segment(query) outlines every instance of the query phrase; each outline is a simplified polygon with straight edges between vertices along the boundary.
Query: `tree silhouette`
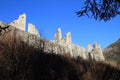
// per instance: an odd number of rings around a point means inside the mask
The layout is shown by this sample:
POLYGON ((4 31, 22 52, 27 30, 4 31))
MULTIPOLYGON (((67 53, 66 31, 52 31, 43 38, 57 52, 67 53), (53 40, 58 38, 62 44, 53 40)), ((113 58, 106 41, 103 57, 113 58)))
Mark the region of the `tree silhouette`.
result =
POLYGON ((86 0, 84 3, 84 5, 81 10, 76 12, 76 13, 78 16, 79 17, 80 17, 85 15, 91 18, 94 18, 96 20, 102 20, 107 21, 117 16, 118 15, 120 15, 120 0, 86 0))

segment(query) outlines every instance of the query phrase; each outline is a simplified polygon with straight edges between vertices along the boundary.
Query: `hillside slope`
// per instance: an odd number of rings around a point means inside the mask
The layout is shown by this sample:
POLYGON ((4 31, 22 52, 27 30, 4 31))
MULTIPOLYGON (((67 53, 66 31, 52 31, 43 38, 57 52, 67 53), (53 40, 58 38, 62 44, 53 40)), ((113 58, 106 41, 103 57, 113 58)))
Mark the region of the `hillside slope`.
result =
POLYGON ((104 50, 103 53, 104 54, 106 59, 112 61, 116 62, 116 63, 120 64, 120 39, 117 40, 117 41, 113 43, 104 50))
POLYGON ((75 59, 70 57, 67 55, 58 55, 51 53, 47 53, 43 52, 42 48, 40 49, 38 49, 23 42, 20 37, 15 38, 15 36, 13 36, 8 35, 13 33, 8 32, 5 34, 0 36, 0 80, 119 80, 120 78, 120 67, 118 66, 112 66, 112 65, 101 62, 97 62, 89 60, 89 61, 83 59, 79 57, 75 59))

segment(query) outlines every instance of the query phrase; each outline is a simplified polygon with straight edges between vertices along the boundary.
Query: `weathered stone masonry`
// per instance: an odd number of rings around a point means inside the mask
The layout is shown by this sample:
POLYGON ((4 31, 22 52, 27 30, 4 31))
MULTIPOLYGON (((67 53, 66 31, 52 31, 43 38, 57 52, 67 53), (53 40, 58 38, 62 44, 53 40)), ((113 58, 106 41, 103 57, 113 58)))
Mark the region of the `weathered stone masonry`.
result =
MULTIPOLYGON (((20 15, 18 19, 16 20, 15 20, 8 25, 10 25, 15 27, 23 31, 26 31, 26 14, 25 13, 21 15, 20 15)), ((26 32, 32 33, 30 34, 36 35, 40 37, 39 33, 35 26, 36 25, 34 25, 31 23, 29 23, 28 26, 28 31, 26 32)))
MULTIPOLYGON (((43 47, 44 51, 50 53, 48 52, 52 52, 58 54, 62 54, 60 55, 66 54, 70 55, 70 56, 75 58, 79 56, 85 59, 90 59, 98 61, 104 61, 105 59, 102 53, 102 50, 99 43, 95 43, 93 46, 90 44, 88 44, 88 48, 86 51, 86 49, 82 47, 72 43, 72 39, 71 34, 72 33, 68 32, 65 37, 62 37, 62 32, 60 28, 58 28, 54 36, 54 40, 51 41, 45 40, 41 38, 39 33, 37 29, 34 27, 36 26, 30 23, 28 25, 28 30, 26 33, 26 14, 21 14, 23 15, 20 15, 18 19, 13 21, 13 22, 9 24, 11 27, 15 27, 13 28, 13 32, 17 32, 16 33, 15 35, 20 36, 22 39, 24 41, 30 45, 35 47, 37 48, 41 47, 39 48, 43 47), (41 41, 43 42, 45 43, 41 43, 41 41)), ((0 21, 0 24, 2 27, 7 26, 1 22, 0 21)))
POLYGON ((69 31, 63 39, 62 34, 62 32, 60 28, 59 27, 55 34, 55 40, 53 40, 53 42, 62 46, 68 47, 65 49, 69 49, 66 51, 70 51, 68 53, 73 57, 81 56, 82 57, 85 59, 88 59, 89 58, 93 60, 100 61, 104 61, 105 60, 103 54, 102 55, 102 50, 99 43, 97 44, 96 42, 93 46, 90 44, 88 44, 88 49, 86 50, 82 47, 72 43, 71 33, 69 31))

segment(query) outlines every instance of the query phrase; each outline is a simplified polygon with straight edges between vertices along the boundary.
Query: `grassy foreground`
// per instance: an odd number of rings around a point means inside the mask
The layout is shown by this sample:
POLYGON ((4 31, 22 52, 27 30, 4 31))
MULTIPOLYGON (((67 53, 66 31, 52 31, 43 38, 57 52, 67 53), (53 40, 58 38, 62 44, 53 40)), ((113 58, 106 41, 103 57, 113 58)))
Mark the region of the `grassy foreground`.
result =
POLYGON ((33 47, 28 45, 20 40, 21 39, 16 39, 12 36, 7 36, 1 41, 0 42, 0 80, 120 80, 120 67, 108 64, 101 62, 97 62, 89 60, 83 60, 83 59, 79 57, 76 59, 68 57, 70 56, 64 55, 57 55, 53 53, 44 53, 42 49, 37 49, 33 47))

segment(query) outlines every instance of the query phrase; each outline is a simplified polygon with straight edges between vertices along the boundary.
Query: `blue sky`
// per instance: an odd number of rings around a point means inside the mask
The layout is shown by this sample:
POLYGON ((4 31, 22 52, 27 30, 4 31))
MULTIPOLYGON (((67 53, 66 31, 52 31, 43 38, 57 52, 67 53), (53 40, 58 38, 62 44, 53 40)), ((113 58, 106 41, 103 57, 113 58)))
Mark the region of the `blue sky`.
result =
POLYGON ((0 20, 5 21, 3 22, 9 23, 14 20, 17 19, 18 15, 23 14, 21 13, 26 13, 27 17, 27 23, 31 23, 35 24, 39 31, 39 32, 43 34, 41 35, 47 39, 52 40, 54 39, 54 35, 58 27, 59 27, 63 30, 62 31, 64 37, 67 32, 71 32, 72 36, 72 39, 73 43, 77 44, 86 48, 89 43, 92 44, 95 42, 100 42, 101 44, 102 49, 103 49, 113 42, 120 38, 120 16, 118 16, 110 21, 106 22, 102 21, 96 21, 93 19, 92 19, 85 17, 87 16, 78 18, 75 13, 75 12, 80 10, 82 5, 83 5, 84 0, 0 0, 0 20))

